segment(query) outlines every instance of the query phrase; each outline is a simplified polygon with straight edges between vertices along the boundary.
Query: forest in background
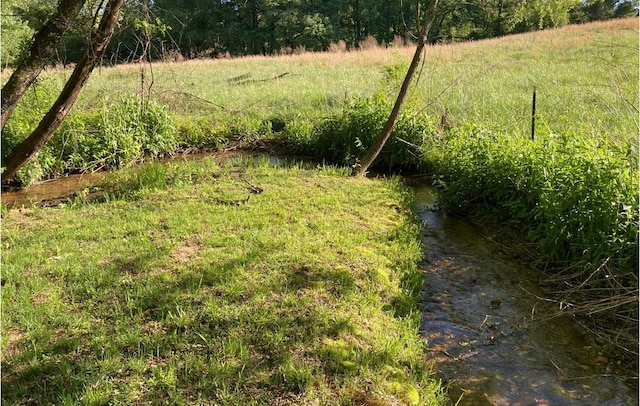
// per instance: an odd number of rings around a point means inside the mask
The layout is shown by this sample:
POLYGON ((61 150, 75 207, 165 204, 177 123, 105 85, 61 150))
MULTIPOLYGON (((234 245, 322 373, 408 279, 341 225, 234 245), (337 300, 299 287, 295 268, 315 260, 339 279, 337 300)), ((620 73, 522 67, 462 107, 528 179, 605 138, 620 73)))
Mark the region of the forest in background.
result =
MULTIPOLYGON (((130 0, 109 48, 105 54, 105 63, 114 64, 138 61, 144 54, 154 60, 178 60, 198 58, 285 54, 309 51, 340 51, 365 47, 373 44, 400 45, 412 41, 413 21, 419 1, 355 0, 184 0, 130 0)), ((570 24, 638 15, 637 0, 473 0, 462 2, 455 0, 440 0, 436 18, 428 36, 431 43, 473 40, 558 27, 570 24)), ((57 5, 57 0, 5 0, 1 2, 2 24, 2 67, 11 67, 25 52, 32 35, 52 14, 57 5)), ((96 16, 103 4, 98 0, 87 0, 83 11, 58 48, 58 54, 52 64, 74 63, 79 59, 96 16)))

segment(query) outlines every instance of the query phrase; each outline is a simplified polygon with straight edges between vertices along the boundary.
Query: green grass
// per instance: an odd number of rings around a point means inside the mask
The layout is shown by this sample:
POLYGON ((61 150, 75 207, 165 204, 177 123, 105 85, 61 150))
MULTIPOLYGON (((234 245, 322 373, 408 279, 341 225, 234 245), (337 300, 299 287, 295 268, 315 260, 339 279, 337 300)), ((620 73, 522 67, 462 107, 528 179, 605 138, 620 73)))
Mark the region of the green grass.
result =
MULTIPOLYGON (((121 124, 133 125, 118 115, 118 106, 141 91, 141 68, 145 69, 149 94, 166 106, 171 116, 167 118, 166 126, 176 126, 176 139, 160 138, 161 144, 143 152, 148 155, 159 146, 200 147, 219 147, 230 140, 259 138, 271 135, 277 122, 291 130, 314 131, 342 114, 355 99, 382 92, 393 98, 414 48, 370 49, 347 53, 312 53, 285 56, 195 60, 178 63, 137 64, 98 68, 92 75, 69 119, 34 164, 24 170, 23 183, 27 184, 39 178, 58 175, 60 171, 83 170, 101 165, 103 157, 93 149, 93 144, 115 145, 109 156, 138 159, 141 154, 127 143, 128 136, 114 140, 108 130, 121 124), (97 127, 93 121, 101 116, 113 121, 97 127)), ((408 112, 428 117, 431 126, 438 126, 446 115, 446 126, 464 128, 472 126, 524 138, 530 138, 532 93, 537 88, 537 135, 570 133, 597 139, 607 139, 619 144, 637 144, 639 79, 637 66, 639 55, 638 18, 629 18, 465 43, 436 45, 427 48, 416 86, 411 91, 408 112)), ((69 74, 70 70, 49 70, 44 75, 43 85, 30 91, 32 101, 21 116, 8 124, 13 133, 3 135, 3 151, 7 152, 39 122, 39 117, 69 74)), ((115 167, 130 163, 117 161, 115 167)))
MULTIPOLYGON (((638 132, 638 18, 630 18, 563 28, 468 43, 430 46, 427 50, 417 90, 417 103, 438 122, 445 109, 453 122, 462 125, 470 124, 529 137, 532 92, 535 85, 538 91, 538 131, 562 133, 568 130, 622 140, 635 140, 638 132)), ((253 57, 224 60, 197 60, 176 64, 156 64, 146 73, 154 75, 153 94, 165 101, 177 115, 203 116, 215 121, 235 122, 244 117, 264 119, 272 117, 318 119, 334 116, 340 112, 345 101, 354 96, 372 94, 380 89, 385 66, 410 62, 413 48, 391 48, 349 53, 327 53, 269 57, 253 57), (226 80, 249 73, 254 83, 231 83, 226 80), (284 74, 290 74, 278 80, 265 80, 284 74), (210 101, 206 103, 191 96, 210 101)), ((140 89, 140 65, 98 69, 92 76, 83 97, 82 109, 92 105, 104 95, 135 93, 140 89)))
POLYGON ((418 230, 411 214, 412 195, 398 181, 347 178, 346 171, 332 168, 272 167, 264 159, 220 165, 206 160, 166 166, 150 164, 137 171, 123 172, 101 189, 108 191, 101 204, 76 202, 59 208, 14 210, 4 213, 2 224, 2 401, 7 404, 206 404, 253 405, 282 404, 346 405, 351 404, 442 404, 444 395, 432 377, 419 334, 414 295, 420 280, 415 264, 422 254, 418 230), (250 193, 248 184, 264 189, 261 194, 250 193))

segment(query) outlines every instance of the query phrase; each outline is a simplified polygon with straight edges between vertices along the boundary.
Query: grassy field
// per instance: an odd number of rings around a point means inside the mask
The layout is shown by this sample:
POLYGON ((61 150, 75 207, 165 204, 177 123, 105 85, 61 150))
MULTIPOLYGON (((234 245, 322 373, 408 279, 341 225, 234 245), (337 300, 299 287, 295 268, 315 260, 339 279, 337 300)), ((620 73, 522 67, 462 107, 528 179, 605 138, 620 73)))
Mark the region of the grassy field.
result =
MULTIPOLYGON (((291 131, 315 131, 329 121, 339 118, 355 99, 381 95, 393 99, 415 48, 374 48, 356 52, 316 53, 270 57, 195 60, 178 63, 137 64, 97 68, 72 113, 39 158, 39 168, 29 168, 19 175, 22 183, 28 184, 38 179, 67 172, 126 165, 141 158, 143 154, 172 153, 176 144, 183 148, 210 146, 218 147, 231 139, 261 137, 285 126, 291 131), (151 120, 156 123, 159 116, 170 115, 177 131, 175 139, 151 140, 151 146, 119 135, 124 132, 145 134, 136 102, 142 93, 166 108, 162 113, 156 109, 151 120), (110 160, 114 164, 104 166, 104 160, 110 160)), ((630 147, 637 156, 639 75, 638 70, 639 51, 638 18, 630 18, 458 44, 435 45, 427 48, 415 87, 411 91, 406 111, 431 125, 465 129, 472 126, 510 136, 530 138, 533 88, 537 91, 536 136, 556 134, 578 138, 599 139, 630 147)), ((46 71, 40 84, 28 93, 24 107, 17 110, 3 133, 3 156, 38 123, 47 106, 54 101, 70 70, 51 69, 46 71)), ((161 133, 171 132, 168 125, 161 133)))
MULTIPOLYGON (((430 46, 426 51, 416 95, 416 106, 439 120, 446 110, 451 121, 457 124, 474 124, 485 128, 528 136, 530 129, 531 101, 534 86, 538 92, 537 109, 539 131, 562 133, 569 131, 626 140, 635 139, 638 133, 638 19, 632 18, 458 44, 430 46)), ((166 102, 177 115, 205 116, 214 120, 218 117, 292 117, 319 118, 336 116, 348 98, 358 95, 370 95, 385 86, 384 66, 409 64, 414 48, 385 48, 348 53, 313 53, 275 57, 252 57, 224 60, 197 60, 180 63, 154 64, 152 68, 146 67, 147 78, 153 77, 152 93, 166 102), (228 80, 248 74, 249 78, 237 81, 228 80), (285 73, 289 74, 277 80, 268 80, 285 73)), ((140 91, 140 65, 98 69, 93 75, 83 96, 83 107, 98 102, 106 93, 110 97, 140 91)))
POLYGON ((271 405, 334 405, 441 404, 443 398, 437 382, 432 379, 418 327, 414 292, 422 280, 415 266, 422 253, 418 230, 411 216, 412 195, 396 181, 347 178, 345 171, 330 168, 272 167, 267 160, 234 161, 220 165, 210 160, 167 166, 152 164, 120 174, 112 181, 105 203, 73 203, 54 209, 10 210, 2 219, 2 404, 115 405, 172 404, 271 405))

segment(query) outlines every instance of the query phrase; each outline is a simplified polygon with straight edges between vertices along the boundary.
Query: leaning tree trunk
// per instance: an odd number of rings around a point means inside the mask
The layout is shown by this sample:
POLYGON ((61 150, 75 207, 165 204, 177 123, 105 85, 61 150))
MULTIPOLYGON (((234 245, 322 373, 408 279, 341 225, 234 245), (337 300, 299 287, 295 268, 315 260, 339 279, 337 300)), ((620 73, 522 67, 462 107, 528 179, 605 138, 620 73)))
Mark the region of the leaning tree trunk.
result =
POLYGON ((427 40, 427 34, 435 18, 435 12, 438 0, 432 0, 426 15, 426 19, 423 24, 420 21, 420 15, 417 16, 417 20, 420 27, 417 47, 395 103, 386 123, 378 136, 374 141, 372 145, 354 168, 352 172, 352 176, 363 176, 375 160, 383 148, 390 136, 401 110, 403 104, 406 98, 407 93, 421 59, 421 55, 427 40))
POLYGON ((95 66, 100 60, 110 40, 119 19, 120 11, 125 0, 109 0, 101 19, 98 28, 92 33, 91 38, 82 56, 68 81, 54 104, 29 137, 16 147, 6 160, 6 167, 2 177, 2 183, 8 182, 22 166, 46 144, 60 125, 72 107, 95 66))
POLYGON ((56 53, 56 48, 63 35, 71 25, 87 0, 61 0, 59 4, 55 15, 46 22, 34 37, 28 56, 22 60, 2 89, 1 96, 1 113, 0 130, 4 128, 9 117, 26 91, 31 85, 44 67, 56 53))

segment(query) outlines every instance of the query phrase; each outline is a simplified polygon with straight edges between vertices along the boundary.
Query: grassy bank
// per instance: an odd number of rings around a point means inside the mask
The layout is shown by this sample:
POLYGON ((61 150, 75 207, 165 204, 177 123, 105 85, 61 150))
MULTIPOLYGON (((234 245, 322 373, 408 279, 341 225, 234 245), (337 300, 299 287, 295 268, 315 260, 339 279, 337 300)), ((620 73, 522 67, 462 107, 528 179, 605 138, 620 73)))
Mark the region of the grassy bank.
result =
POLYGON ((412 288, 416 287, 416 261, 421 255, 418 230, 410 220, 411 195, 397 182, 346 178, 344 171, 332 169, 273 168, 265 160, 219 165, 209 160, 178 166, 147 165, 134 175, 121 175, 103 204, 72 204, 60 208, 9 211, 2 220, 2 299, 3 319, 2 400, 8 404, 31 402, 42 404, 286 404, 440 404, 439 385, 431 379, 421 342, 417 335, 418 322, 412 288))

